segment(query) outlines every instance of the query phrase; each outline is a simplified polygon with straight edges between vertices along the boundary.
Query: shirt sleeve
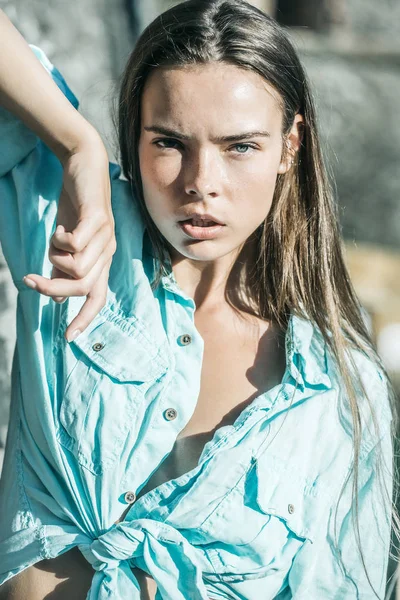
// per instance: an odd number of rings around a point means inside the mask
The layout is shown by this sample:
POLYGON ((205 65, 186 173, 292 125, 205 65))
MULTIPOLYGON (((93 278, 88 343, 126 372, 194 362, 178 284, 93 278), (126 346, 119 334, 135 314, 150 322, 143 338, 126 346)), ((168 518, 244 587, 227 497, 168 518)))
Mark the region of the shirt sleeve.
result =
POLYGON ((392 470, 392 435, 389 427, 381 438, 382 462, 381 471, 376 470, 377 446, 373 448, 360 464, 359 471, 359 486, 358 499, 360 540, 366 568, 370 581, 369 583, 357 545, 356 535, 357 531, 352 518, 351 509, 355 502, 352 497, 352 477, 347 483, 341 497, 330 508, 326 526, 312 544, 308 542, 300 549, 293 562, 289 575, 289 584, 294 600, 313 598, 320 598, 336 600, 359 599, 384 599, 391 533, 392 470), (336 521, 337 545, 335 548, 335 520, 336 506, 337 510, 336 521), (344 566, 338 561, 341 554, 344 566), (375 594, 370 584, 375 588, 375 594))
MULTIPOLYGON (((23 122, 5 109, 0 107, 0 199, 1 203, 0 238, 3 253, 17 289, 27 289, 21 280, 28 272, 37 273, 50 278, 52 266, 48 258, 49 241, 55 228, 58 200, 61 191, 63 175, 62 165, 54 154, 23 122)), ((31 45, 31 49, 57 85, 74 106, 78 108, 78 101, 59 72, 40 49, 31 45)))

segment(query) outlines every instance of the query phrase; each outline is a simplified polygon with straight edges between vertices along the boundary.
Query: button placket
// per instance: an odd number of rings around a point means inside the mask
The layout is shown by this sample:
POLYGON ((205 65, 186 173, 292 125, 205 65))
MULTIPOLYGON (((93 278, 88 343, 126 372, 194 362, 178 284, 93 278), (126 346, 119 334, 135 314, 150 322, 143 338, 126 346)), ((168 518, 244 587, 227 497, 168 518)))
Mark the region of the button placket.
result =
MULTIPOLYGON (((172 421, 176 419, 178 415, 178 413, 176 409, 172 407, 168 407, 170 408, 165 409, 163 413, 163 416, 166 421, 172 421)), ((178 344, 182 346, 185 346, 190 345, 193 339, 191 335, 187 333, 179 336, 177 340, 178 344)))

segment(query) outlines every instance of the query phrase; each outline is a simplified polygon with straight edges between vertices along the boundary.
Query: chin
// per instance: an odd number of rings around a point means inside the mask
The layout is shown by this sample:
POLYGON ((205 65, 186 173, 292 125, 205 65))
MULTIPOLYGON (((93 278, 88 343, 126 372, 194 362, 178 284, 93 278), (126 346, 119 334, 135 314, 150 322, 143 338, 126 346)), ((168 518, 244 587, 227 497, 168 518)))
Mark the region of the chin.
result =
POLYGON ((192 241, 188 241, 184 246, 180 245, 176 247, 169 244, 169 249, 172 256, 178 259, 185 259, 202 262, 208 262, 217 260, 236 250, 235 248, 224 248, 214 240, 194 240, 192 241))

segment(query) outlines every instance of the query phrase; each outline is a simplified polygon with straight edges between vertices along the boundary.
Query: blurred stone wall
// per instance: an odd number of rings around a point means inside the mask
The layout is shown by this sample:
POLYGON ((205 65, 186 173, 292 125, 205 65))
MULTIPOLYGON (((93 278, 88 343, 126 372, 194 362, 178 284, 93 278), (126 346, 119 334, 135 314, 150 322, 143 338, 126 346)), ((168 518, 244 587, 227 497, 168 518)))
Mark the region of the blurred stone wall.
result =
POLYGON ((325 148, 336 182, 344 236, 347 240, 380 245, 400 250, 400 184, 399 171, 400 149, 398 142, 400 134, 400 121, 398 117, 398 100, 400 92, 400 50, 399 37, 385 37, 354 34, 352 30, 335 30, 329 36, 297 31, 294 38, 315 89, 320 128, 323 135, 325 148))

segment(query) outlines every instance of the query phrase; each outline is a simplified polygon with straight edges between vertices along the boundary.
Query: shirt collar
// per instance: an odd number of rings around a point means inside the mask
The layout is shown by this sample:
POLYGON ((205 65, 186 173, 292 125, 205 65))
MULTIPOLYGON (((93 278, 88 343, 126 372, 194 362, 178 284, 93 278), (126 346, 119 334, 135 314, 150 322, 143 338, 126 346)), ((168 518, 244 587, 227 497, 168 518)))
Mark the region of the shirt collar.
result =
MULTIPOLYGON (((194 308, 195 306, 193 299, 188 296, 179 286, 176 280, 173 272, 170 254, 165 247, 163 250, 163 266, 164 274, 161 278, 161 284, 164 289, 177 295, 182 300, 189 304, 194 308)), ((151 272, 148 274, 151 285, 155 281, 155 277, 159 264, 159 260, 154 256, 150 239, 146 229, 145 228, 143 243, 143 253, 148 255, 151 260, 151 272)))
POLYGON ((286 334, 286 353, 287 367, 292 376, 302 388, 309 387, 320 389, 329 389, 333 386, 329 375, 329 371, 327 355, 327 345, 319 328, 315 325, 308 318, 298 316, 292 313, 290 317, 286 334))

